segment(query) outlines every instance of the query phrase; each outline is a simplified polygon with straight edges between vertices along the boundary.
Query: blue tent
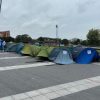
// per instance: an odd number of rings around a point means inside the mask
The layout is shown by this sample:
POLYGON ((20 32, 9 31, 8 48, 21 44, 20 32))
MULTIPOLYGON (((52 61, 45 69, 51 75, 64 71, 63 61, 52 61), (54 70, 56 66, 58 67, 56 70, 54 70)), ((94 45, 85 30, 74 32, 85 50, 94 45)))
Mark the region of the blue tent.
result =
POLYGON ((17 44, 16 53, 21 53, 22 48, 23 50, 24 44, 23 43, 19 43, 17 44))
POLYGON ((60 52, 60 48, 54 48, 51 52, 49 56, 49 60, 54 61, 59 53, 60 52))
POLYGON ((58 64, 69 64, 73 63, 73 60, 71 54, 69 50, 65 48, 57 48, 53 49, 53 50, 50 55, 49 58, 51 60, 58 64))
POLYGON ((5 51, 8 52, 16 52, 16 45, 17 44, 13 43, 11 44, 7 47, 5 51))
POLYGON ((86 48, 84 49, 83 49, 75 59, 75 62, 81 64, 88 64, 95 60, 97 60, 99 58, 99 54, 98 53, 95 49, 91 48, 86 48))
POLYGON ((24 44, 23 43, 19 43, 17 44, 13 44, 9 46, 6 50, 8 52, 13 52, 20 53, 20 52, 24 46, 24 44))
POLYGON ((79 46, 77 46, 73 48, 72 55, 73 59, 75 60, 75 59, 84 48, 85 47, 79 46))

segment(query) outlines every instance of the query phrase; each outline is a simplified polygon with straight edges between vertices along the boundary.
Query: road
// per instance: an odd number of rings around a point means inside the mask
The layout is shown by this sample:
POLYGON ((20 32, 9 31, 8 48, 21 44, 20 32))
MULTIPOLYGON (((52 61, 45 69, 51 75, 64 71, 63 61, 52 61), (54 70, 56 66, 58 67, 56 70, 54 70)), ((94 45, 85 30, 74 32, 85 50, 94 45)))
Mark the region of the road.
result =
POLYGON ((84 65, 77 64, 65 65, 57 65, 53 63, 47 61, 43 62, 38 62, 37 59, 31 57, 21 56, 17 54, 11 53, 0 53, 0 100, 52 100, 50 99, 57 100, 100 100, 100 65, 99 63, 84 65))

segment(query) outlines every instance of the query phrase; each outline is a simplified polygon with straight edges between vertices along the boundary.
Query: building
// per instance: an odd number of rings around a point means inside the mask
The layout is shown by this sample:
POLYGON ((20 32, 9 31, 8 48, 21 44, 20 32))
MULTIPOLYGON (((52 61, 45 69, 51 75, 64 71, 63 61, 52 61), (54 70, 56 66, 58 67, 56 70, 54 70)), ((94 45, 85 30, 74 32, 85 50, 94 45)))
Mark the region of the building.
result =
POLYGON ((6 37, 10 37, 10 31, 2 31, 1 33, 0 31, 0 36, 1 38, 6 37))

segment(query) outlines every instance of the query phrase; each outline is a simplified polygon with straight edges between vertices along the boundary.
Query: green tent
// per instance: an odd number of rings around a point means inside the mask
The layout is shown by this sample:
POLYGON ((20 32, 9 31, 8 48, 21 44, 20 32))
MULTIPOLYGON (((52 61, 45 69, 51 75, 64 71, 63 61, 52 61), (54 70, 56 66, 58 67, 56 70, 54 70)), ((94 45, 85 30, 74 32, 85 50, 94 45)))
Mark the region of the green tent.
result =
POLYGON ((30 44, 25 44, 21 52, 21 54, 26 55, 32 55, 31 46, 30 44))
POLYGON ((31 53, 32 51, 31 56, 36 57, 39 53, 41 49, 39 46, 31 45, 31 53))
POLYGON ((48 47, 42 46, 40 51, 38 55, 36 56, 39 57, 48 58, 48 49, 47 51, 48 47))
POLYGON ((54 48, 54 47, 42 46, 40 51, 38 55, 36 56, 40 57, 47 58, 49 57, 49 55, 54 48))
POLYGON ((48 47, 47 50, 49 56, 51 52, 55 47, 48 47))

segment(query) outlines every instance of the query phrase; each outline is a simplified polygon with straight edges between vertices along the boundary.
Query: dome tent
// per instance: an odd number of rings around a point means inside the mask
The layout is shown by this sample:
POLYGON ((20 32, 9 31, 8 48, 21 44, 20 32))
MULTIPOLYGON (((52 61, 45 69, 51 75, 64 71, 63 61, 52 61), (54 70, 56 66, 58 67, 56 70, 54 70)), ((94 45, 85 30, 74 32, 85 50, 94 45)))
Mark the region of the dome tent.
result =
POLYGON ((8 52, 16 52, 16 43, 9 43, 6 48, 5 51, 8 52))
POLYGON ((24 44, 23 43, 19 43, 15 46, 17 46, 16 51, 16 53, 21 53, 22 48, 23 50, 24 44))
POLYGON ((49 60, 54 61, 55 60, 57 56, 60 51, 60 48, 54 48, 49 55, 49 60))
POLYGON ((21 54, 24 55, 32 55, 31 45, 29 44, 24 44, 24 46, 22 50, 21 49, 21 54))
POLYGON ((70 52, 68 49, 61 49, 56 58, 54 61, 55 63, 60 64, 70 64, 74 63, 70 52))
POLYGON ((79 55, 75 58, 75 62, 81 64, 88 64, 95 60, 97 60, 99 58, 99 54, 98 53, 95 49, 91 48, 86 48, 82 50, 79 55))
POLYGON ((49 47, 47 48, 48 56, 48 58, 50 54, 55 47, 49 47))
POLYGON ((77 46, 73 48, 72 52, 72 56, 74 60, 75 60, 75 59, 84 48, 84 47, 81 46, 77 46))
POLYGON ((9 48, 10 45, 15 44, 12 42, 8 42, 9 43, 6 43, 5 49, 6 51, 8 47, 9 48))
POLYGON ((22 43, 18 43, 16 44, 10 45, 7 49, 6 51, 11 52, 13 52, 20 53, 20 52, 24 46, 24 44, 22 43))
POLYGON ((47 50, 48 48, 44 46, 42 46, 40 51, 38 55, 37 56, 37 57, 48 58, 48 51, 47 50))
POLYGON ((53 49, 53 50, 50 55, 49 58, 51 60, 58 64, 70 64, 74 63, 72 57, 71 52, 66 48, 57 48, 53 49))
POLYGON ((31 45, 31 52, 32 50, 31 56, 36 57, 40 51, 41 49, 39 46, 31 45))

